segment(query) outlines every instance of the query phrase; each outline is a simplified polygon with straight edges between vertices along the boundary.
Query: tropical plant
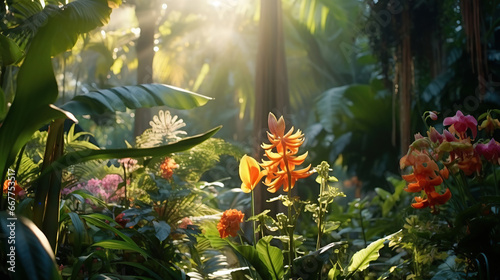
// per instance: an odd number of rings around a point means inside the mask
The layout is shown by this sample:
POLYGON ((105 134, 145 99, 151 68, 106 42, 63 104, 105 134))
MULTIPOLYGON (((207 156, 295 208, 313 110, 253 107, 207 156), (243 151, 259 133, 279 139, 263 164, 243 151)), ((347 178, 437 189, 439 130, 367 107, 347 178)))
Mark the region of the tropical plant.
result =
MULTIPOLYGON (((399 246, 408 249, 412 257, 413 273, 418 277, 433 274, 429 267, 434 259, 445 259, 446 255, 453 255, 454 267, 459 267, 460 259, 465 260, 465 274, 488 278, 498 273, 497 268, 489 264, 498 260, 498 239, 494 234, 500 226, 497 213, 499 188, 497 182, 500 146, 493 136, 498 127, 498 120, 493 116, 500 111, 494 110, 483 114, 478 118, 483 120, 480 126, 474 117, 457 111, 455 116, 444 118, 443 125, 448 127, 441 133, 434 127, 429 127, 426 137, 417 134, 407 153, 400 161, 401 168, 412 167, 413 173, 402 176, 409 183, 405 191, 420 194, 411 205, 415 209, 430 209, 431 217, 420 213, 407 217, 404 234, 398 238, 402 241, 399 246), (479 138, 478 130, 484 130, 484 138, 479 138)), ((425 121, 429 119, 437 120, 438 116, 433 112, 426 112, 423 117, 425 121)), ((464 277, 459 272, 457 276, 464 277)))
POLYGON ((282 117, 278 119, 270 112, 269 117, 269 139, 272 144, 262 144, 267 158, 260 163, 248 156, 244 156, 240 162, 241 190, 251 194, 252 205, 254 201, 253 193, 258 183, 265 175, 265 184, 272 193, 283 187, 287 195, 278 195, 267 202, 279 202, 288 208, 288 215, 278 212, 274 219, 269 213, 269 209, 257 215, 252 207, 252 216, 246 220, 253 223, 251 238, 247 240, 248 235, 240 240, 240 244, 236 244, 230 239, 238 236, 240 225, 244 220, 243 213, 235 209, 229 209, 224 212, 217 226, 217 232, 211 227, 204 227, 203 239, 208 239, 214 248, 229 247, 236 256, 242 268, 235 267, 229 271, 238 271, 254 279, 286 279, 290 278, 315 279, 331 279, 350 279, 358 272, 365 270, 369 263, 377 259, 385 241, 393 237, 387 236, 372 243, 365 248, 350 256, 345 265, 338 255, 333 257, 333 252, 345 249, 348 242, 334 242, 324 245, 323 237, 339 227, 340 222, 326 220, 328 211, 335 198, 344 195, 336 188, 328 185, 328 181, 336 181, 335 177, 329 175, 329 166, 325 161, 313 170, 318 173, 317 181, 321 187, 317 203, 302 200, 291 195, 291 190, 300 180, 312 174, 309 170, 310 166, 303 169, 297 169, 296 165, 302 164, 308 153, 296 157, 299 148, 303 142, 303 133, 299 130, 294 132, 293 128, 285 133, 285 123, 282 117), (317 224, 317 235, 313 247, 301 246, 307 242, 305 237, 295 233, 297 220, 304 210, 313 213, 313 217, 317 224), (274 235, 267 235, 270 231, 274 235))
MULTIPOLYGON (((167 146, 147 149, 105 150, 85 149, 64 154, 64 141, 63 136, 64 118, 68 117, 76 121, 72 114, 52 105, 59 94, 53 71, 50 57, 73 46, 78 35, 106 22, 111 11, 107 4, 114 6, 120 2, 92 1, 79 0, 60 8, 50 5, 39 13, 45 15, 44 20, 31 40, 26 39, 28 43, 26 54, 17 77, 17 87, 15 96, 0 129, 0 134, 2 154, 7 155, 0 160, 0 169, 4 178, 8 168, 13 164, 16 157, 33 134, 43 125, 51 121, 40 175, 34 188, 33 221, 46 235, 53 250, 57 252, 60 212, 60 195, 62 183, 62 173, 64 168, 77 163, 90 160, 127 157, 136 157, 164 155, 190 148, 212 136, 218 129, 213 130, 197 137, 191 137, 167 146), (22 113, 26 110, 40 113, 40 118, 31 118, 22 113), (44 91, 43 99, 34 98, 44 91), (55 41, 55 34, 61 36, 62 40, 55 41), (24 126, 15 125, 19 121, 25 122, 24 126)), ((123 110, 127 107, 132 108, 170 104, 175 107, 188 108, 204 104, 208 98, 180 90, 160 85, 135 86, 136 97, 127 87, 105 92, 96 92, 85 97, 76 97, 66 105, 70 110, 84 112, 106 110, 110 111, 123 110)), ((1 208, 5 209, 5 198, 3 198, 1 208)), ((19 159, 23 158, 20 152, 19 159)))

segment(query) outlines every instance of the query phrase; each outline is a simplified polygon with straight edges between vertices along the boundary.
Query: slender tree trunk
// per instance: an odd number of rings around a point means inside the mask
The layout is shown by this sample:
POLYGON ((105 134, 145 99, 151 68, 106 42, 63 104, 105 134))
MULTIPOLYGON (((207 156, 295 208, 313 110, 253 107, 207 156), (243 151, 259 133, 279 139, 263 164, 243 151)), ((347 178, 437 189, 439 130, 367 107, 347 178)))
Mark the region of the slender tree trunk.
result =
MULTIPOLYGON (((259 160, 264 152, 260 147, 261 143, 267 142, 266 132, 268 129, 267 121, 269 112, 273 112, 278 118, 282 115, 287 119, 286 112, 289 102, 289 96, 285 54, 284 39, 282 21, 281 0, 261 0, 261 4, 259 30, 259 43, 256 70, 256 97, 254 125, 254 132, 257 140, 254 144, 254 156, 259 160)), ((264 201, 271 197, 265 186, 256 188, 256 209, 257 213, 278 204, 269 204, 264 201)), ((273 212, 278 210, 277 206, 275 209, 271 209, 273 212)))
POLYGON ((470 54, 471 60, 471 67, 473 72, 477 71, 478 81, 478 87, 481 93, 478 97, 482 100, 486 92, 485 81, 488 71, 488 64, 485 55, 487 53, 486 44, 483 47, 481 40, 481 31, 482 27, 481 24, 482 20, 481 11, 481 1, 477 0, 461 0, 460 4, 463 21, 463 24, 467 38, 467 49, 470 54))
POLYGON ((401 88, 399 91, 399 100, 400 104, 399 108, 400 124, 400 134, 401 154, 405 154, 410 144, 411 138, 411 97, 413 78, 413 65, 411 45, 411 20, 409 10, 409 4, 406 2, 402 16, 402 21, 401 34, 402 38, 401 57, 401 65, 399 74, 400 76, 401 88))
MULTIPOLYGON (((148 2, 137 3, 135 10, 141 32, 139 37, 136 41, 136 50, 138 62, 137 71, 137 84, 153 83, 153 61, 155 52, 154 51, 154 35, 156 31, 157 10, 151 5, 157 1, 148 2)), ((135 110, 134 131, 134 135, 137 136, 141 134, 149 127, 149 122, 151 119, 151 112, 149 108, 140 108, 135 110)))

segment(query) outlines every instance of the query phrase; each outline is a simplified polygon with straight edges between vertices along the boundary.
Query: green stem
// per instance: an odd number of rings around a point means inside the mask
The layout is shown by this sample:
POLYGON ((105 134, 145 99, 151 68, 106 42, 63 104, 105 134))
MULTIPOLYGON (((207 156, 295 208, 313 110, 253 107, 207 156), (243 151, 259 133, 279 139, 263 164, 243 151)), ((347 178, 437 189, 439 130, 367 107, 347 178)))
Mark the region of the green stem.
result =
POLYGON ((122 165, 123 166, 124 176, 124 205, 125 209, 126 209, 130 208, 128 207, 129 205, 127 195, 127 174, 125 164, 124 162, 122 165))
POLYGON ((464 192, 468 197, 472 204, 474 204, 476 201, 471 192, 467 182, 467 178, 466 178, 464 173, 462 172, 464 171, 460 171, 461 181, 463 182, 462 187, 464 192))
POLYGON ((318 223, 318 235, 317 239, 316 250, 319 250, 321 247, 322 232, 323 214, 323 205, 321 201, 322 196, 324 191, 325 185, 325 178, 321 178, 320 192, 319 197, 319 204, 318 223))
POLYGON ((291 272, 292 270, 292 265, 294 257, 294 242, 293 238, 292 215, 292 204, 291 206, 292 200, 291 190, 289 186, 288 196, 290 203, 288 206, 288 227, 287 229, 289 237, 289 268, 291 272))
POLYGON ((494 164, 491 164, 494 177, 494 180, 495 184, 494 182, 495 195, 497 196, 499 195, 498 184, 497 177, 496 173, 495 166, 494 164))
POLYGON ((14 174, 18 174, 19 169, 21 164, 23 155, 26 147, 26 144, 25 144, 20 151, 18 155, 18 159, 16 163, 15 170, 14 174))
POLYGON ((360 202, 359 207, 360 205, 359 209, 360 221, 362 233, 363 238, 365 247, 367 247, 367 242, 365 232, 364 223, 362 213, 362 206, 360 202))
MULTIPOLYGON (((253 244, 255 249, 256 248, 257 240, 256 223, 255 219, 254 221, 253 219, 253 236, 254 240, 253 244)), ((254 198, 254 193, 252 188, 251 193, 251 211, 252 217, 255 217, 255 213, 254 198)))
POLYGON ((288 226, 287 230, 289 237, 289 256, 288 261, 290 272, 293 272, 292 267, 294 256, 294 241, 293 234, 294 228, 293 224, 292 207, 293 203, 291 189, 291 181, 292 179, 291 172, 288 165, 288 161, 286 153, 287 153, 287 148, 285 144, 283 142, 283 148, 284 154, 283 158, 288 180, 288 197, 289 201, 288 210, 288 226))
POLYGON ((462 202, 460 206, 461 206, 461 210, 465 209, 467 204, 466 201, 466 196, 463 188, 461 183, 455 175, 456 174, 450 173, 455 182, 457 188, 460 194, 460 197, 462 202))
POLYGON ((416 248, 412 248, 414 249, 413 256, 414 263, 415 269, 415 274, 418 278, 421 274, 420 271, 420 267, 417 261, 417 250, 416 248))

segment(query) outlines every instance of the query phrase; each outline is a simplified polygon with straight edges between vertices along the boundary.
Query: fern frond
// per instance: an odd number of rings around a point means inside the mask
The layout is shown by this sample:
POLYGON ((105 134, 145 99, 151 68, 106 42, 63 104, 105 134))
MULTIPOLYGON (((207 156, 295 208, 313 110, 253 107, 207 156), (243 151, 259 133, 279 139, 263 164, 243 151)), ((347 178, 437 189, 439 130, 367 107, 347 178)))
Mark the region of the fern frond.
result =
POLYGON ((173 158, 179 164, 179 168, 175 171, 179 177, 184 178, 188 181, 194 182, 199 181, 202 174, 214 167, 222 155, 228 155, 238 159, 243 155, 243 151, 238 147, 227 142, 222 139, 215 138, 211 138, 188 151, 174 155, 173 158))
POLYGON ((205 250, 201 252, 200 257, 193 261, 192 266, 192 272, 187 274, 193 279, 211 280, 214 279, 226 279, 230 280, 232 278, 230 273, 225 274, 220 272, 227 269, 229 265, 227 261, 227 257, 220 252, 216 250, 205 250))

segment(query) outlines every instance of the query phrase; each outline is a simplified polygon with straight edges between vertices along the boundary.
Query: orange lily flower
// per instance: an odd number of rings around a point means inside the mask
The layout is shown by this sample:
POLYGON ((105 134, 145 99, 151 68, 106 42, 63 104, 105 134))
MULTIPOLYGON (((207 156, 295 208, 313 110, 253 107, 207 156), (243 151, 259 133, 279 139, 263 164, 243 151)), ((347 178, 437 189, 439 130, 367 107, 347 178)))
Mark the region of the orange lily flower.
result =
POLYGON ((441 170, 436 162, 431 159, 427 153, 413 149, 409 154, 404 156, 400 161, 401 168, 412 165, 414 173, 412 174, 402 176, 409 184, 405 190, 408 192, 425 192, 426 198, 419 197, 415 197, 416 202, 412 204, 412 207, 419 209, 429 207, 435 212, 435 206, 445 204, 451 197, 451 193, 448 187, 443 195, 436 192, 435 187, 441 185, 444 179, 447 179, 449 175, 449 170, 445 167, 441 170))
POLYGON ((445 193, 441 195, 436 192, 432 192, 428 194, 426 199, 424 199, 420 197, 415 197, 416 202, 411 205, 413 208, 420 209, 427 207, 434 209, 436 205, 441 205, 446 203, 451 197, 451 193, 449 189, 446 189, 445 193))
POLYGON ((252 191, 262 178, 267 172, 266 171, 262 171, 257 161, 253 158, 249 156, 244 155, 241 159, 239 167, 239 174, 242 181, 241 188, 243 192, 248 193, 252 191))
POLYGON ((311 165, 303 169, 297 170, 294 168, 298 165, 302 164, 307 156, 307 151, 304 155, 296 156, 298 150, 304 141, 304 136, 299 129, 294 134, 294 126, 285 134, 285 122, 282 116, 277 120, 274 114, 269 113, 268 120, 269 131, 267 134, 270 144, 263 143, 261 147, 265 150, 265 156, 270 160, 264 160, 261 165, 266 171, 266 179, 264 184, 268 186, 268 192, 275 193, 282 185, 284 191, 288 192, 290 188, 294 187, 296 180, 307 177, 311 174, 309 171, 311 165))

